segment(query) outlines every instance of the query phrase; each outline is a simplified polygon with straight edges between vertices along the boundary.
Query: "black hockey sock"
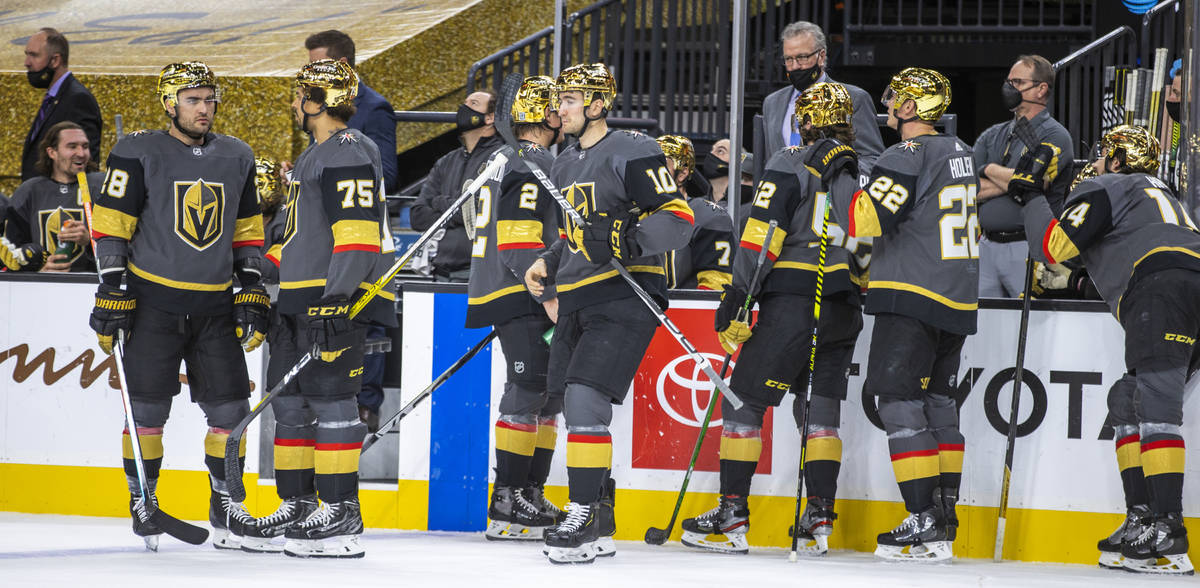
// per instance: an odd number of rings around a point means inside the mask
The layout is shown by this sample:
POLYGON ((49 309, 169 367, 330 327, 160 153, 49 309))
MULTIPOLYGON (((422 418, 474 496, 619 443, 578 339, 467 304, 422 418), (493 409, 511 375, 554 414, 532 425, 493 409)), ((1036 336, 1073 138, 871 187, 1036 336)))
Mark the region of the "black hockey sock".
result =
POLYGON ((932 505, 933 490, 939 486, 940 476, 939 451, 932 435, 927 430, 913 436, 898 438, 888 438, 889 448, 894 473, 907 509, 910 513, 922 512, 932 505))
POLYGON ((1141 449, 1140 434, 1136 432, 1116 439, 1115 443, 1118 465, 1122 482, 1127 510, 1136 505, 1149 505, 1149 497, 1146 480, 1143 473, 1141 458, 1141 449))
POLYGON ((808 496, 832 499, 836 497, 838 475, 840 471, 842 448, 842 444, 839 437, 827 434, 823 429, 808 435, 805 470, 805 480, 808 496))
MULTIPOLYGON (((205 464, 211 476, 217 480, 224 481, 226 477, 224 463, 226 445, 230 430, 214 427, 210 427, 206 435, 204 443, 205 447, 205 464)), ((239 450, 239 471, 244 471, 246 448, 246 439, 243 435, 240 441, 239 450)))
POLYGON ((756 427, 738 427, 735 431, 727 428, 722 431, 720 450, 720 489, 722 495, 748 496, 752 478, 762 452, 761 429, 756 427))
POLYGON ((539 417, 536 442, 533 457, 529 468, 528 485, 542 487, 548 478, 557 439, 556 417, 539 417))
POLYGON ((318 426, 313 454, 314 460, 314 481, 318 495, 323 502, 332 503, 345 501, 356 497, 358 490, 358 469, 362 443, 367 431, 366 425, 359 421, 347 426, 318 426))
POLYGON ((1184 477, 1185 451, 1183 438, 1178 434, 1159 433, 1145 436, 1141 440, 1141 462, 1149 495, 1151 509, 1157 516, 1182 511, 1182 493, 1184 477))
POLYGON ((568 434, 567 451, 567 466, 569 486, 569 500, 576 503, 587 504, 599 501, 604 484, 608 476, 608 470, 611 466, 612 451, 611 436, 606 432, 573 432, 568 434))
POLYGON ((537 425, 533 423, 520 423, 503 415, 495 422, 496 456, 496 484, 516 488, 523 487, 529 476, 529 471, 535 448, 537 433, 537 425))
MULTIPOLYGON (((150 479, 158 479, 163 456, 162 435, 163 431, 162 427, 151 428, 147 427, 138 427, 137 432, 146 475, 150 479)), ((126 476, 136 478, 138 474, 134 457, 131 438, 126 427, 122 433, 123 463, 126 476)))
POLYGON ((315 426, 293 427, 277 423, 273 450, 277 492, 281 499, 293 498, 315 494, 314 464, 315 426))

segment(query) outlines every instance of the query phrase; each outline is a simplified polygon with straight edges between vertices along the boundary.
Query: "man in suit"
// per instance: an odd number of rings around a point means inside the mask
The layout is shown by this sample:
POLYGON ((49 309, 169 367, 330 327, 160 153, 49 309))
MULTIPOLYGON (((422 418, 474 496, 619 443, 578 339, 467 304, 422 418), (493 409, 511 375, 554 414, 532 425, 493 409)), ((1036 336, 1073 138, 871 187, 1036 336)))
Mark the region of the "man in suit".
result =
MULTIPOLYGON (((802 145, 799 132, 795 125, 794 109, 796 99, 803 90, 818 82, 834 82, 825 71, 827 61, 826 38, 820 27, 808 21, 797 21, 785 27, 781 34, 784 64, 791 85, 774 92, 764 99, 763 111, 767 153, 763 156, 769 158, 784 147, 802 145)), ((884 148, 876 118, 875 100, 864 90, 856 86, 842 83, 851 95, 853 107, 853 124, 856 134, 853 146, 859 157, 860 172, 867 175, 874 161, 882 152, 884 148)))
POLYGON ((47 90, 40 106, 35 114, 23 147, 21 171, 22 181, 38 176, 36 165, 39 155, 38 147, 47 129, 63 121, 75 122, 83 128, 90 144, 91 161, 99 162, 102 121, 99 105, 91 92, 76 79, 68 69, 69 47, 67 39, 54 28, 42 28, 28 40, 24 51, 28 82, 35 88, 47 90))
MULTIPOLYGON (((398 164, 396 146, 396 125, 393 106, 380 94, 366 85, 360 75, 357 95, 354 101, 356 112, 347 122, 347 126, 361 131, 374 141, 380 152, 386 191, 391 194, 398 190, 398 164)), ((309 53, 309 60, 330 59, 341 61, 355 69, 355 43, 346 33, 336 30, 326 30, 309 36, 304 43, 309 53)))

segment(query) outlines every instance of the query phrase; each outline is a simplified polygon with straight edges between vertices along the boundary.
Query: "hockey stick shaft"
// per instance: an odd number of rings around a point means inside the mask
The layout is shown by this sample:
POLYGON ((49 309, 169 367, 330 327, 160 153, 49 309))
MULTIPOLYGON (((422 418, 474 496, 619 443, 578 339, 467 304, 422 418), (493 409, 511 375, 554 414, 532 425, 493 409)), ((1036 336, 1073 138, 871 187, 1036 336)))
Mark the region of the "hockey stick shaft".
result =
MULTIPOLYGON (((701 427, 671 516, 665 532, 658 534, 663 543, 669 537, 676 521, 693 472, 707 433, 712 415, 719 400, 719 392, 714 385, 714 391, 710 398, 703 422, 701 427)), ((754 294, 757 287, 762 268, 765 262, 773 234, 779 223, 773 219, 769 224, 764 240, 765 244, 758 253, 754 270, 745 300, 737 315, 737 320, 748 323, 754 294)), ((726 353, 718 375, 724 380, 733 353, 726 353)), ((654 529, 647 529, 646 543, 662 544, 660 542, 650 540, 654 529)))
POLYGON ((994 549, 994 561, 1002 561, 1012 469, 1014 457, 1020 396, 1023 382, 1024 363, 1031 301, 1031 290, 1034 267, 1033 260, 1031 256, 1027 261, 1016 360, 1006 442, 1005 459, 1002 477, 1001 490, 996 535, 994 549))
POLYGON ((424 399, 428 397, 454 374, 492 341, 497 335, 497 331, 493 330, 444 371, 431 383, 382 425, 378 429, 375 433, 369 434, 362 444, 361 452, 365 452, 391 430, 401 420, 414 410, 424 399))
MULTIPOLYGON (((518 72, 507 75, 502 85, 495 127, 507 145, 516 152, 516 157, 523 162, 562 209, 570 221, 581 227, 589 225, 561 193, 551 180, 537 164, 521 155, 521 148, 514 135, 511 126, 511 105, 523 78, 518 72)), ((693 362, 700 367, 704 374, 735 408, 740 409, 743 403, 717 374, 708 360, 701 355, 681 331, 659 307, 658 304, 632 276, 619 260, 612 258, 609 263, 613 268, 627 283, 636 295, 648 308, 664 328, 678 343, 693 362)))
MULTIPOLYGON (((123 360, 125 331, 119 331, 114 339, 113 356, 118 378, 118 386, 123 408, 124 418, 132 452, 142 500, 151 520, 164 532, 182 541, 193 544, 201 544, 207 540, 209 532, 205 529, 179 520, 158 508, 153 499, 145 466, 131 400, 127 386, 127 379, 123 360)), ((93 225, 90 192, 85 172, 78 172, 77 177, 80 202, 83 206, 89 231, 93 225)), ((91 243, 93 252, 97 251, 97 241, 92 236, 91 243)), ((103 279, 98 271, 99 282, 103 285, 103 279)))
POLYGON ((813 313, 807 383, 804 400, 804 407, 799 427, 801 439, 798 476, 798 488, 791 537, 791 546, 788 561, 796 562, 798 539, 800 532, 801 503, 804 498, 804 490, 809 412, 811 397, 813 388, 818 339, 818 326, 822 301, 824 266, 828 248, 828 235, 829 215, 832 204, 827 195, 825 200, 821 202, 823 209, 823 216, 817 265, 815 290, 813 304, 813 313))
MULTIPOLYGON (((508 158, 497 153, 487 167, 464 188, 463 192, 421 236, 355 302, 350 309, 349 316, 352 320, 366 307, 373 298, 387 286, 404 266, 458 211, 465 200, 469 198, 494 174, 506 164, 508 158)), ((260 400, 253 410, 231 431, 227 440, 224 461, 227 487, 231 498, 239 502, 245 500, 246 494, 239 461, 241 439, 251 422, 269 406, 277 396, 317 355, 318 351, 315 349, 302 357, 260 400)))

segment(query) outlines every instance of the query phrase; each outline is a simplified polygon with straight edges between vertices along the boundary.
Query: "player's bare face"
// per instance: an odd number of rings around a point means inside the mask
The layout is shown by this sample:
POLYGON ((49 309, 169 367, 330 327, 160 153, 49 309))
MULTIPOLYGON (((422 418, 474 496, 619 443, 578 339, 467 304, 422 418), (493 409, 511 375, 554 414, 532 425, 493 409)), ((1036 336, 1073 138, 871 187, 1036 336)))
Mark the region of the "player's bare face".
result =
POLYGON ((558 93, 558 108, 557 112, 562 122, 562 133, 577 135, 583 130, 586 121, 584 114, 585 107, 582 92, 572 91, 558 93))
POLYGON ((72 177, 85 169, 90 157, 89 142, 83 130, 77 129, 65 129, 60 134, 57 148, 49 148, 48 154, 54 165, 55 170, 61 174, 65 174, 72 177))
POLYGON ((203 135, 211 129, 215 115, 217 101, 215 91, 211 88, 192 88, 180 91, 177 96, 176 113, 178 120, 178 125, 185 131, 194 135, 203 135))

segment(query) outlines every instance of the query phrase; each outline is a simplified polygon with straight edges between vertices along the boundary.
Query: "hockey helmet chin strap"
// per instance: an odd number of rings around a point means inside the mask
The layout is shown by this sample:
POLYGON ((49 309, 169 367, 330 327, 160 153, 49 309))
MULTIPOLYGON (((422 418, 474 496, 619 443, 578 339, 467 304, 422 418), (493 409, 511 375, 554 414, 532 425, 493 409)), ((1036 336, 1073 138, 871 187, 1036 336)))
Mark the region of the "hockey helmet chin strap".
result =
POLYGON ((309 129, 308 123, 310 118, 318 116, 326 112, 327 108, 323 103, 317 113, 310 114, 306 111, 305 106, 308 102, 308 99, 306 93, 302 92, 300 110, 302 115, 301 126, 301 130, 311 136, 313 135, 313 131, 309 129))
POLYGON ((609 111, 607 108, 602 108, 599 116, 594 118, 588 116, 586 111, 590 108, 590 104, 596 100, 594 93, 593 98, 583 109, 583 114, 585 121, 578 134, 574 135, 568 133, 568 135, 575 136, 577 140, 585 134, 590 123, 596 120, 605 119, 609 111))

